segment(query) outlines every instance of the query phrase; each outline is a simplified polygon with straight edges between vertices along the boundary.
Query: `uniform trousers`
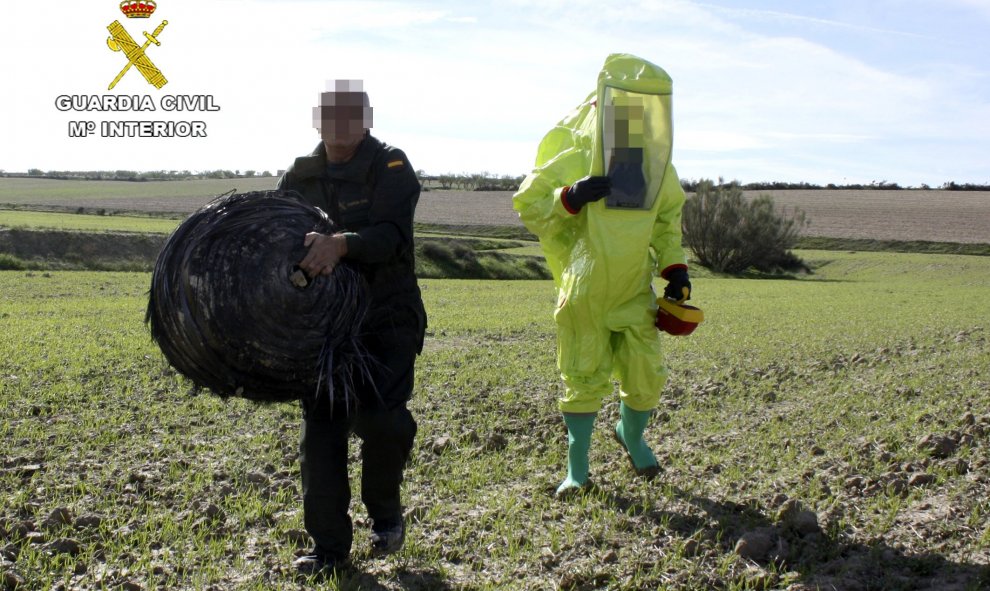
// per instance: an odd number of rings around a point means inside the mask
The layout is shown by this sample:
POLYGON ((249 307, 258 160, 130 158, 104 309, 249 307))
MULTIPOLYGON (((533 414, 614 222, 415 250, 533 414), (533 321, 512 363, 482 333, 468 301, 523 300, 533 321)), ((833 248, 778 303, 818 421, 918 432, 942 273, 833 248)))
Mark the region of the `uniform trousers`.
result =
POLYGON ((413 328, 389 326, 362 337, 362 343, 376 361, 371 368, 371 385, 364 379, 357 384, 358 404, 349 411, 342 405, 332 406, 326 399, 304 402, 300 452, 305 527, 315 541, 315 553, 340 561, 348 558, 353 540, 353 527, 349 512, 351 497, 348 469, 348 438, 353 431, 361 440, 361 497, 375 530, 383 530, 396 525, 402 516, 400 492, 404 469, 412 449, 417 425, 406 404, 413 393, 415 359, 421 347, 421 335, 413 328))

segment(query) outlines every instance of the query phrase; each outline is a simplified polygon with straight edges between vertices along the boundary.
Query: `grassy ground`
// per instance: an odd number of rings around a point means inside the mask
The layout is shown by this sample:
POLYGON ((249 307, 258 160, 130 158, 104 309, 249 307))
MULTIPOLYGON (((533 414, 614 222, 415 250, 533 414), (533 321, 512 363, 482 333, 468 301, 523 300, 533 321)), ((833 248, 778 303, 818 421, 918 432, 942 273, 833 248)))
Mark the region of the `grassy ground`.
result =
POLYGON ((259 177, 255 178, 216 179, 181 181, 152 181, 142 182, 65 180, 30 178, 0 178, 0 203, 17 205, 38 203, 59 204, 75 208, 79 202, 91 198, 97 198, 122 203, 122 208, 140 210, 139 201, 152 201, 218 195, 235 188, 240 192, 273 189, 278 179, 273 177, 259 177))
MULTIPOLYGON (((120 225, 126 231, 114 231, 99 226, 100 216, 78 216, 74 214, 38 214, 18 212, 27 222, 33 222, 38 215, 47 223, 56 218, 94 218, 95 231, 67 230, 33 226, 4 228, 0 212, 0 270, 66 270, 151 271, 167 235, 162 233, 132 231, 142 223, 150 230, 159 219, 130 218, 120 225)), ((483 238, 432 234, 416 236, 416 273, 420 278, 495 279, 546 279, 551 276, 535 243, 495 238, 483 238)), ((88 223, 84 220, 69 219, 68 225, 88 223)), ((114 216, 107 220, 121 219, 114 216)))
MULTIPOLYGON (((79 232, 120 232, 162 234, 169 234, 181 223, 180 216, 167 217, 144 215, 105 215, 76 213, 65 211, 55 212, 26 209, 0 209, 0 227, 30 230, 55 230, 79 232)), ((990 243, 951 243, 924 241, 873 240, 844 238, 803 237, 798 243, 799 249, 888 251, 893 252, 912 252, 940 254, 990 255, 990 243)), ((416 236, 433 238, 466 237, 474 239, 483 238, 492 243, 503 240, 533 242, 536 238, 524 228, 513 226, 457 225, 416 223, 416 236)), ((509 247, 516 250, 502 250, 514 254, 540 255, 541 251, 535 243, 509 247)))
POLYGON ((169 234, 180 224, 181 220, 156 217, 141 216, 101 215, 47 212, 24 210, 8 210, 0 209, 0 227, 40 230, 61 230, 91 232, 129 232, 159 234, 169 234))
MULTIPOLYGON (((617 416, 616 399, 609 397, 598 420, 591 457, 595 490, 565 503, 550 494, 564 474, 565 437, 554 403, 561 390, 554 363, 553 290, 549 281, 422 281, 431 323, 412 405, 421 427, 403 491, 411 530, 403 552, 383 560, 369 557, 365 511, 356 499, 354 568, 340 580, 305 584, 325 589, 980 589, 990 585, 990 447, 988 299, 990 259, 982 257, 805 251, 817 274, 802 280, 732 280, 698 274, 694 301, 706 310, 706 322, 690 337, 664 339, 673 374, 648 437, 666 471, 654 482, 637 480, 607 430, 617 416)), ((189 395, 189 385, 166 366, 142 324, 148 274, 0 271, 0 572, 0 587, 34 589, 298 589, 289 563, 306 544, 298 490, 298 409, 189 395)))
POLYGON ((847 238, 809 237, 801 237, 798 241, 796 248, 806 250, 812 249, 823 250, 838 250, 940 254, 956 254, 980 256, 990 256, 990 233, 980 242, 961 243, 955 242, 942 242, 915 240, 882 240, 847 238))

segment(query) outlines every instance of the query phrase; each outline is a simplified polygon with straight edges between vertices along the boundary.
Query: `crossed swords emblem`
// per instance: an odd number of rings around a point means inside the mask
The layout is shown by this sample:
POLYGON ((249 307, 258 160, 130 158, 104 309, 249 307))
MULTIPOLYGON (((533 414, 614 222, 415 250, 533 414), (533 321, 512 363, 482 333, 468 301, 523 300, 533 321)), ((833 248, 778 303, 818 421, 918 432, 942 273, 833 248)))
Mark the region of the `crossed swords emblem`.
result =
POLYGON ((153 33, 143 32, 147 40, 142 46, 138 45, 124 28, 119 21, 115 21, 107 27, 112 36, 107 38, 107 44, 111 50, 116 52, 123 51, 128 60, 127 64, 110 84, 108 90, 112 90, 132 66, 136 67, 145 79, 159 90, 168 82, 163 74, 145 54, 146 49, 153 43, 157 46, 161 45, 157 38, 169 22, 164 19, 153 33))

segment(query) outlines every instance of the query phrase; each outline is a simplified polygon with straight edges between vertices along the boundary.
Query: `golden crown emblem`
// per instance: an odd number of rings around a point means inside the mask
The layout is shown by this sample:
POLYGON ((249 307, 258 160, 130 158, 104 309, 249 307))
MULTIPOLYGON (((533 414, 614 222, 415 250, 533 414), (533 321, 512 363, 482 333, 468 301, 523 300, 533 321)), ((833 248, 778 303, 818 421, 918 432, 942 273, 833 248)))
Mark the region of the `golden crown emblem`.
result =
POLYGON ((120 10, 127 18, 149 18, 155 11, 157 7, 155 0, 125 0, 120 3, 120 10))

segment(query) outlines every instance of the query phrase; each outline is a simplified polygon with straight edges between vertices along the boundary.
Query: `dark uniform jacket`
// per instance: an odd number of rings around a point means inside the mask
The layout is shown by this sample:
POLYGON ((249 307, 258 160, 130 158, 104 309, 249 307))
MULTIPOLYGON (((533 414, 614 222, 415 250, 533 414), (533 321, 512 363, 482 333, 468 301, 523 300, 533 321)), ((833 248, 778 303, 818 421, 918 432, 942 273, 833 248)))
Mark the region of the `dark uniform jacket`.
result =
POLYGON ((308 203, 321 209, 345 232, 348 251, 345 260, 356 264, 370 286, 371 305, 364 329, 374 331, 391 327, 417 331, 421 349, 426 318, 414 268, 413 219, 420 192, 420 186, 414 170, 401 150, 387 145, 368 134, 359 146, 351 160, 342 164, 329 164, 326 159, 326 150, 322 141, 310 155, 297 158, 278 181, 277 189, 298 192, 308 203))

